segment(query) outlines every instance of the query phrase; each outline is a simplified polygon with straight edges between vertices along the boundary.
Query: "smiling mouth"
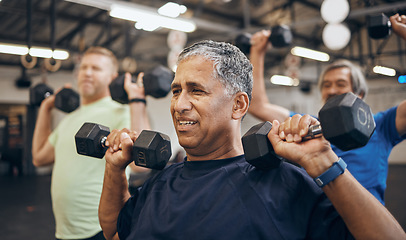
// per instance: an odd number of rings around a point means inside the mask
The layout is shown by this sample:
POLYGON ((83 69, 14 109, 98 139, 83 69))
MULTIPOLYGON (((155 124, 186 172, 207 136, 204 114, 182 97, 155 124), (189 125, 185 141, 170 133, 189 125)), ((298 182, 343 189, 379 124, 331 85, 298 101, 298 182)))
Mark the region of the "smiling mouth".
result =
POLYGON ((179 125, 184 126, 189 125, 193 125, 197 123, 194 121, 179 121, 179 125))

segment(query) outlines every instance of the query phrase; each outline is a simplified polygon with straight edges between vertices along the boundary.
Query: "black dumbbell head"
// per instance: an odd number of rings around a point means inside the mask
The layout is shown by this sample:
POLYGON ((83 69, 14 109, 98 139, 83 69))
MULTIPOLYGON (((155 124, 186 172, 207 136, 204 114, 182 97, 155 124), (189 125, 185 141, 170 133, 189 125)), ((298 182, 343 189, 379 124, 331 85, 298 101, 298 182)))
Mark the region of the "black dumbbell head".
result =
POLYGON ((79 107, 80 103, 80 97, 78 93, 72 89, 68 88, 63 88, 62 90, 58 92, 55 96, 55 107, 64 112, 69 113, 75 110, 79 107))
MULTIPOLYGON (((126 75, 122 74, 112 81, 109 86, 110 92, 112 99, 122 104, 128 104, 129 101, 128 96, 124 88, 124 80, 125 76, 126 75)), ((133 78, 132 81, 134 82, 137 80, 133 78)))
POLYGON ((330 98, 319 112, 319 119, 321 124, 324 137, 337 147, 344 151, 365 146, 375 130, 375 123, 371 109, 368 105, 354 94, 350 92, 330 98))
POLYGON ((146 95, 154 96, 152 97, 156 98, 162 98, 166 96, 170 92, 171 88, 171 84, 173 80, 173 72, 168 68, 161 65, 158 65, 151 70, 146 72, 144 75, 143 80, 145 92, 146 95))
POLYGON ((271 34, 269 38, 269 40, 271 43, 273 47, 278 48, 286 47, 290 45, 292 43, 293 37, 292 33, 290 29, 287 25, 278 25, 280 26, 276 26, 271 29, 271 34))
MULTIPOLYGON (((171 85, 173 78, 173 72, 169 69, 161 65, 158 65, 145 73, 143 79, 145 94, 152 96, 156 98, 160 98, 165 97, 169 93, 171 89, 171 85)), ((110 92, 112 99, 122 104, 128 104, 129 102, 128 96, 124 88, 124 82, 125 74, 119 76, 111 82, 109 86, 110 92)), ((132 82, 136 82, 136 80, 133 76, 132 82)))
POLYGON ((235 37, 234 45, 240 49, 246 55, 250 53, 251 44, 250 42, 252 35, 249 33, 244 33, 237 35, 236 39, 235 37))
POLYGON ((382 14, 370 16, 368 18, 367 24, 368 34, 371 38, 375 39, 379 39, 387 37, 391 34, 391 24, 388 17, 382 13, 382 14))
POLYGON ((107 148, 104 147, 104 142, 103 138, 108 136, 110 132, 108 127, 93 123, 85 122, 76 134, 75 137, 76 149, 78 154, 99 158, 103 158, 107 148))
MULTIPOLYGON (((279 26, 272 27, 271 32, 269 39, 273 47, 278 48, 286 47, 290 45, 291 45, 292 41, 293 41, 293 37, 292 33, 290 29, 287 25, 277 25, 279 26)), ((244 54, 249 54, 250 52, 251 44, 250 39, 251 41, 252 34, 247 33, 244 33, 237 35, 236 39, 235 37, 234 45, 238 47, 244 54)))
POLYGON ((135 142, 134 141, 132 156, 136 165, 141 166, 148 168, 160 170, 164 168, 169 160, 171 156, 171 148, 170 139, 167 135, 160 133, 152 131, 147 130, 143 130, 135 142))
POLYGON ((31 88, 30 89, 29 95, 30 101, 30 105, 39 106, 40 106, 41 102, 47 97, 53 94, 53 89, 43 83, 40 83, 35 86, 31 88))
POLYGON ((267 135, 272 128, 272 124, 269 122, 264 122, 256 125, 250 128, 245 134, 242 138, 242 140, 246 161, 252 165, 259 169, 270 169, 277 168, 280 164, 282 158, 276 155, 271 144, 268 139, 267 135))

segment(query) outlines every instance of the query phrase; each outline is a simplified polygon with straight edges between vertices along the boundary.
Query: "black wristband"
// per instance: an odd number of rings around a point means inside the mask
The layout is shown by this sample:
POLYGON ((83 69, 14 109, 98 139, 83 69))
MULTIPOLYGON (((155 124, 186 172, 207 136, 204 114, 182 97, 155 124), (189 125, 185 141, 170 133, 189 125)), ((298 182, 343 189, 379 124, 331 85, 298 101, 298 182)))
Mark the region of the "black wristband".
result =
POLYGON ((145 104, 146 106, 146 100, 142 98, 131 98, 133 99, 129 99, 129 103, 137 102, 141 102, 145 104))

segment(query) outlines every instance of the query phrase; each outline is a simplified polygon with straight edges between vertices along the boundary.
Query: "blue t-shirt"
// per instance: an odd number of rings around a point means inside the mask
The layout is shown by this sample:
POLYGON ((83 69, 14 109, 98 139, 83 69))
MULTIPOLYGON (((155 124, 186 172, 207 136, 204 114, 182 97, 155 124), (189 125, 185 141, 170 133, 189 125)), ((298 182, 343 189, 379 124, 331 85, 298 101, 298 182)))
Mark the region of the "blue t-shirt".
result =
MULTIPOLYGON (((388 158, 394 146, 404 140, 406 136, 399 136, 395 123, 397 107, 393 107, 385 111, 379 112, 373 116, 376 124, 376 128, 368 143, 363 147, 347 151, 343 151, 332 145, 333 151, 347 163, 348 169, 355 178, 384 205, 384 193, 386 188, 386 184, 388 169, 388 158)), ((292 116, 297 113, 290 112, 291 117, 292 116)))
POLYGON ((341 218, 323 192, 313 181, 304 170, 287 163, 282 163, 280 167, 272 170, 258 170, 245 161, 244 155, 228 159, 203 161, 188 161, 172 165, 148 180, 127 202, 120 213, 117 226, 120 239, 166 239, 204 240, 211 239, 231 240, 278 239, 353 239, 341 218))

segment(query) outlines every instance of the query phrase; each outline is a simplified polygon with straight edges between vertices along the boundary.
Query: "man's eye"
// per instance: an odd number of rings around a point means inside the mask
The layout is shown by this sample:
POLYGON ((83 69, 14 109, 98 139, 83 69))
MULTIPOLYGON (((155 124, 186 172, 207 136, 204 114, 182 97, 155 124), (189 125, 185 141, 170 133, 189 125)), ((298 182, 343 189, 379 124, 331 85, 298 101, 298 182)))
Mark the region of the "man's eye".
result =
POLYGON ((204 93, 204 91, 199 89, 193 89, 192 92, 197 93, 204 93))
POLYGON ((173 89, 172 92, 173 95, 179 94, 180 90, 176 89, 173 89))

